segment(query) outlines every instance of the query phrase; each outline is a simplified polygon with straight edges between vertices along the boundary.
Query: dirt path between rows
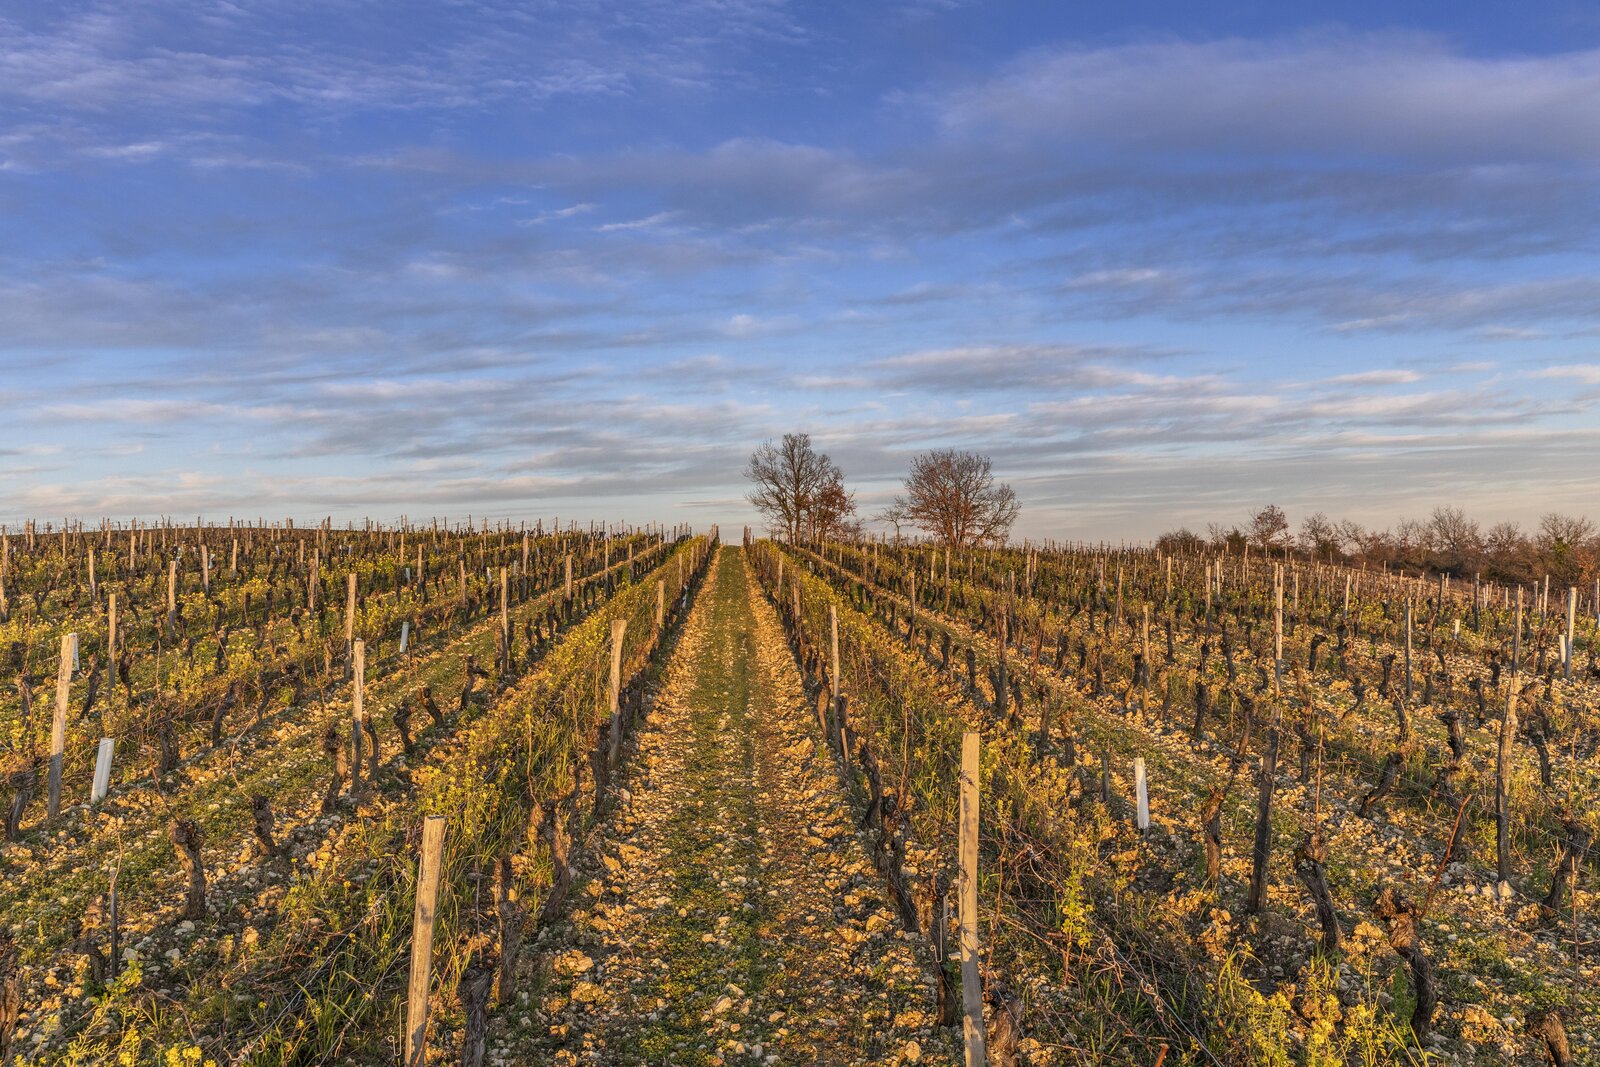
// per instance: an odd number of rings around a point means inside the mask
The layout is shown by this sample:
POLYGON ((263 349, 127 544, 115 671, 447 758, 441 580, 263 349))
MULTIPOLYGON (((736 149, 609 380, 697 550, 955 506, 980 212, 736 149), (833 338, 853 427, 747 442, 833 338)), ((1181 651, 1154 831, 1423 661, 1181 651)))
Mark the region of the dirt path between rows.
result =
POLYGON ((933 986, 918 943, 903 933, 859 838, 775 615, 759 594, 740 548, 722 548, 668 669, 664 690, 641 733, 615 813, 586 847, 568 921, 535 948, 548 965, 524 1004, 495 1022, 491 1060, 504 1063, 703 1064, 874 1064, 959 1062, 954 1035, 933 1026, 933 986))

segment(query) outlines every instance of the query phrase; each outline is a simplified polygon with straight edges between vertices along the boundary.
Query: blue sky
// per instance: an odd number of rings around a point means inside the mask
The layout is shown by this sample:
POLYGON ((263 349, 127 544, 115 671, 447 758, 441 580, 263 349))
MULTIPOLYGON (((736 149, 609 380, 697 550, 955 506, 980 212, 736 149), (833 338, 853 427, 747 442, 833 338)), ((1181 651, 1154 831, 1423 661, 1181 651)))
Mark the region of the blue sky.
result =
POLYGON ((126 0, 120 3, 0 3, 0 521, 71 516, 537 516, 732 523, 748 521, 739 467, 760 440, 803 428, 840 463, 868 514, 883 505, 915 451, 950 445, 987 451, 1025 504, 1018 535, 1135 540, 1280 503, 1295 520, 1316 509, 1382 526, 1450 502, 1492 521, 1600 508, 1600 8, 1581 3, 1505 4, 789 4, 751 0, 565 3, 126 0))

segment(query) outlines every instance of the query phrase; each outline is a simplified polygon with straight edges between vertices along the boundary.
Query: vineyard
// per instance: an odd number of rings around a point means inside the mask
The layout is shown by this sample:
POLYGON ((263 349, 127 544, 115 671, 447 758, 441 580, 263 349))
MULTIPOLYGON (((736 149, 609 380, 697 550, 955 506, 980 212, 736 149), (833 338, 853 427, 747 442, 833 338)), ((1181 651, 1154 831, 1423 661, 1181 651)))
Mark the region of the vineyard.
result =
POLYGON ((900 541, 720 541, 681 530, 427 525, 233 524, 9 531, 0 547, 0 702, 6 823, 0 898, 0 1063, 810 1063, 1179 1064, 1600 1063, 1593 872, 1600 733, 1599 590, 1391 574, 1290 558, 1047 545, 959 551, 900 541))

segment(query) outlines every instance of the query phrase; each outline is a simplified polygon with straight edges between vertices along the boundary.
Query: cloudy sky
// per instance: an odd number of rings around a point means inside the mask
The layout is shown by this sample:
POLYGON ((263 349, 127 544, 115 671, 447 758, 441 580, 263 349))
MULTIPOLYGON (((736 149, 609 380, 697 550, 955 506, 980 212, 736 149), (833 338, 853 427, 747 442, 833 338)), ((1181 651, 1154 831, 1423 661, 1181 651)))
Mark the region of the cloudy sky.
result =
POLYGON ((0 520, 134 515, 535 516, 746 522, 739 469, 754 444, 790 429, 810 430, 875 511, 917 450, 950 445, 985 450, 1025 503, 1019 535, 1138 539, 1279 502, 1296 520, 1314 508, 1380 525, 1453 502, 1488 520, 1600 510, 1600 14, 1592 4, 1341 3, 1337 21, 1306 21, 1284 2, 1071 4, 783 3, 776 0, 137 0, 0 3, 0 520))

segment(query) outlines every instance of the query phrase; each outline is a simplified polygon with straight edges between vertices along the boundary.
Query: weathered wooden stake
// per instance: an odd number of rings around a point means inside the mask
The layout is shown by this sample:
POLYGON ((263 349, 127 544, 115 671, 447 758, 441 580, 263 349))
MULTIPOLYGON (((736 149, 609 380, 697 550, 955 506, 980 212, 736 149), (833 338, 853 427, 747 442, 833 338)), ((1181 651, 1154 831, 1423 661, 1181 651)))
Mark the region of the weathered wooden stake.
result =
POLYGON ((978 851, 980 823, 980 741, 978 732, 968 731, 963 736, 959 826, 959 909, 961 970, 966 1067, 986 1067, 987 1057, 982 988, 979 967, 978 906, 978 851))
POLYGON ((1275 604, 1274 627, 1274 693, 1281 689, 1283 654, 1283 586, 1281 565, 1275 565, 1274 576, 1274 592, 1275 604))
POLYGON ((352 700, 351 745, 352 757, 351 766, 350 791, 353 796, 359 791, 361 785, 363 744, 365 648, 364 640, 354 640, 352 644, 352 700))
POLYGON ((115 686, 117 679, 117 660, 116 656, 117 644, 118 605, 117 594, 113 591, 108 593, 107 622, 107 660, 108 684, 115 686))
POLYGON ((120 859, 113 868, 109 881, 107 909, 108 943, 108 974, 111 979, 115 979, 120 969, 120 914, 117 884, 120 871, 120 859))
POLYGON ((427 1040, 430 976, 440 865, 445 824, 444 815, 427 816, 424 824, 417 885, 404 1046, 404 1067, 423 1067, 427 1040))
POLYGON ((849 759, 841 709, 841 697, 837 608, 830 602, 829 607, 830 646, 830 680, 831 706, 835 732, 841 757, 848 765, 849 759))
POLYGON ((1576 586, 1571 586, 1569 590, 1565 647, 1565 652, 1563 664, 1565 680, 1572 680, 1573 668, 1576 614, 1577 606, 1577 591, 1576 586))
POLYGON ((1514 675, 1513 682, 1508 695, 1500 732, 1497 757, 1495 786, 1496 800, 1496 836, 1498 888, 1502 898, 1508 894, 1511 870, 1509 818, 1509 780, 1511 769, 1512 749, 1517 729, 1517 690, 1514 675))
POLYGON ((507 568, 502 566, 500 570, 500 588, 501 628, 505 641, 506 654, 509 659, 512 635, 509 614, 509 585, 507 568))
POLYGON ((1520 671, 1521 647, 1521 641, 1523 625, 1523 587, 1519 584, 1517 588, 1511 671, 1514 680, 1520 671))
POLYGON ((345 623, 345 638, 348 649, 354 638, 354 622, 357 594, 357 574, 352 570, 347 576, 347 599, 345 623))
POLYGON ((1408 702, 1412 699, 1413 691, 1412 657, 1413 653, 1413 603, 1409 594, 1406 600, 1405 617, 1406 635, 1405 644, 1404 677, 1405 697, 1408 702))
POLYGON ((621 732, 620 697, 623 645, 627 619, 612 619, 611 628, 611 666, 608 699, 611 727, 609 749, 609 768, 614 772, 618 766, 621 752, 621 732))
POLYGON ((1136 800, 1136 825, 1141 832, 1148 831, 1150 823, 1145 760, 1141 757, 1135 757, 1134 765, 1136 800))
POLYGON ((70 692, 72 665, 76 655, 77 637, 75 632, 64 635, 61 639, 55 704, 52 725, 48 788, 47 817, 54 820, 60 809, 66 723, 70 692))

